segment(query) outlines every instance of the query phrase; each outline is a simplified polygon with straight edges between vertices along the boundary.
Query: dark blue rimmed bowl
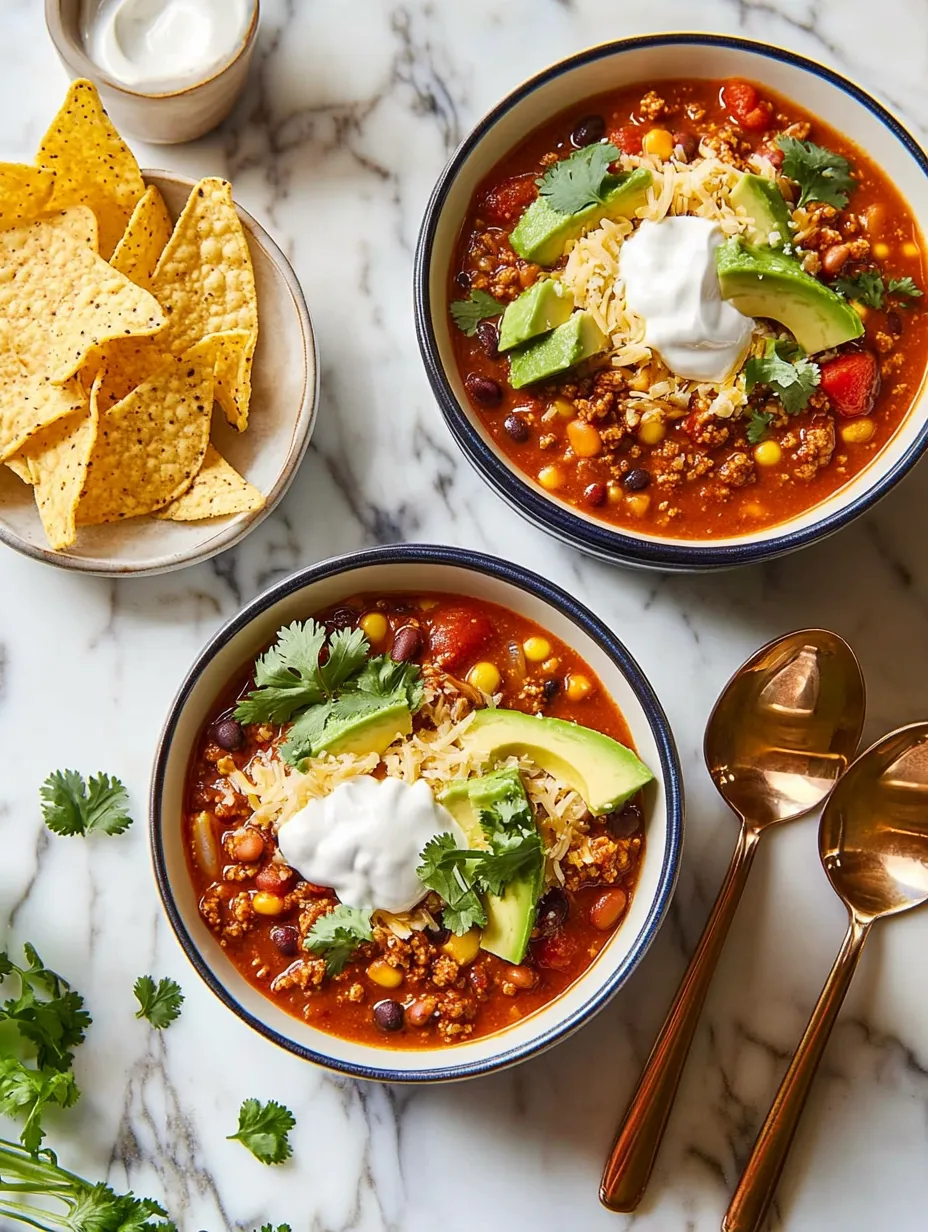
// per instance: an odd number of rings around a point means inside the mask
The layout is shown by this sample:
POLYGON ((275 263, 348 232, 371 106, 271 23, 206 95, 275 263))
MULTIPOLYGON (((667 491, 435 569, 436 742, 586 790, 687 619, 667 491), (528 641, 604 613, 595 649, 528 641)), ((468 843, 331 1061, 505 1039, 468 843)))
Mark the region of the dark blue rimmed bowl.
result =
POLYGON ((567 1037, 607 1003, 638 965, 660 926, 673 892, 680 858, 683 826, 682 776, 678 757, 666 717, 652 689, 625 647, 596 616, 561 590, 521 567, 457 548, 409 545, 376 548, 322 562, 281 581, 251 602, 214 636, 195 661, 173 702, 157 749, 150 794, 150 838, 156 879, 168 918, 188 958, 214 994, 249 1026, 297 1056, 356 1077, 393 1082, 445 1081, 485 1074, 529 1058, 567 1037), (406 1051, 362 1045, 330 1036, 287 1014, 240 976, 200 917, 186 861, 180 818, 189 757, 218 694, 232 675, 273 639, 278 628, 358 592, 455 592, 492 601, 524 614, 573 646, 588 662, 623 711, 639 753, 657 776, 645 795, 647 839, 640 880, 626 919, 586 973, 555 1002, 495 1035, 449 1047, 406 1051))
POLYGON ((665 538, 617 529, 551 496, 512 467, 492 441, 466 397, 453 354, 447 308, 449 271, 472 192, 498 161, 528 133, 561 111, 574 107, 581 115, 585 99, 638 82, 650 85, 669 78, 747 78, 790 98, 848 135, 878 161, 906 198, 923 233, 928 231, 928 158, 918 142, 884 106, 842 75, 806 57, 749 40, 716 34, 674 33, 636 37, 601 45, 559 62, 521 85, 485 116, 459 147, 440 177, 426 209, 416 252, 414 287, 417 336, 426 371, 444 417, 460 447, 487 483, 523 516, 561 540, 599 558, 628 565, 682 571, 702 571, 764 561, 801 548, 841 529, 883 497, 912 467, 928 446, 928 425, 922 391, 903 426, 869 466, 839 492, 801 516, 760 532, 728 539, 696 540, 665 538))

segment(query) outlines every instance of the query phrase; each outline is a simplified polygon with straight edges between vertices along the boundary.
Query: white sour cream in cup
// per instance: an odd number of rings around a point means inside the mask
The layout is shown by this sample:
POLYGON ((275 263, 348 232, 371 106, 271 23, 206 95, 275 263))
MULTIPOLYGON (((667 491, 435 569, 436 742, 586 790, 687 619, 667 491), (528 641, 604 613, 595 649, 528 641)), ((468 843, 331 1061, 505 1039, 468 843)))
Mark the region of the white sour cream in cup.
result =
POLYGON ((82 0, 82 35, 86 54, 113 79, 141 93, 163 93, 191 86, 207 79, 233 59, 242 44, 254 15, 257 0, 82 0))

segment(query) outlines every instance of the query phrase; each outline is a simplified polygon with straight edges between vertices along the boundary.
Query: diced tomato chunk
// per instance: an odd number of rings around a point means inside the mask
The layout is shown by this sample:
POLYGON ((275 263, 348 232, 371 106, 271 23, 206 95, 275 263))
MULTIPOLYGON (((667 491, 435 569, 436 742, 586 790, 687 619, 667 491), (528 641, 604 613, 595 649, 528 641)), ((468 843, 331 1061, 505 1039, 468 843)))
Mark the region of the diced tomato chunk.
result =
POLYGON ((480 211, 483 217, 493 225, 501 226, 515 222, 524 210, 537 197, 537 188, 533 173, 509 178, 488 191, 481 204, 480 211))
POLYGON ((453 669, 471 659, 490 637, 493 631, 492 623, 485 614, 467 607, 460 606, 448 608, 436 614, 431 623, 429 633, 430 650, 437 664, 448 669, 453 669))
POLYGON ((535 943, 533 947, 533 957, 539 966, 562 971, 569 968, 575 955, 576 945, 575 941, 561 932, 552 936, 545 937, 535 943))
POLYGON ((873 352, 863 350, 844 353, 821 365, 821 376, 820 387, 829 397, 837 414, 849 418, 868 414, 872 410, 879 392, 881 380, 878 361, 873 352))
POLYGON ((759 105, 746 114, 740 122, 744 129, 752 131, 766 131, 771 125, 773 118, 773 107, 768 101, 762 101, 759 105))
POLYGON ((724 86, 721 93, 722 104, 735 122, 744 129, 755 131, 762 131, 770 127, 773 116, 773 107, 769 101, 761 99, 756 88, 748 82, 740 81, 731 81, 724 86))
POLYGON ((641 154, 644 133, 641 127, 632 124, 611 127, 608 139, 624 153, 632 155, 641 154))
POLYGON ((255 883, 258 889, 269 893, 281 895, 286 894, 290 884, 295 875, 294 870, 285 864, 269 863, 259 871, 255 879, 255 883))

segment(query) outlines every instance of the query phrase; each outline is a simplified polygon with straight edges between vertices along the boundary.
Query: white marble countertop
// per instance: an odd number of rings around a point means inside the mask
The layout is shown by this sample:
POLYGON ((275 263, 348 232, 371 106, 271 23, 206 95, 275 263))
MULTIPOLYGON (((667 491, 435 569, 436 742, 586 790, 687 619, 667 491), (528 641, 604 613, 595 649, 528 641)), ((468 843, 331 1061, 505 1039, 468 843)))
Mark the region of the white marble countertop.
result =
MULTIPOLYGON (((448 154, 481 113, 527 74, 584 45, 624 34, 693 26, 697 7, 682 0, 443 0, 389 5, 379 0, 267 0, 251 86, 230 125, 194 147, 138 151, 142 164, 231 176, 241 202, 267 224, 290 254, 310 302, 322 358, 322 408, 314 444, 286 501, 241 547, 193 570, 142 581, 109 581, 67 574, 3 551, 0 565, 0 943, 28 940, 84 993, 96 1020, 76 1063, 84 1098, 56 1122, 51 1137, 67 1167, 163 1198, 184 1231, 256 1228, 265 1219, 291 1222, 294 1232, 639 1229, 649 1232, 713 1232, 744 1158, 842 938, 845 917, 817 862, 814 818, 781 830, 765 842, 704 1016, 647 1204, 633 1219, 609 1215, 597 1205, 597 1182, 613 1129, 719 884, 737 832, 701 766, 701 731, 716 693, 735 665, 767 638, 805 623, 833 627, 859 651, 871 689, 867 735, 925 715, 928 672, 928 574, 923 463, 880 507, 829 543, 768 566, 702 578, 621 572, 584 559, 531 528, 490 493, 459 454, 437 413, 416 353, 411 306, 412 251, 425 198, 448 154), (416 1090, 357 1084, 301 1063, 250 1032, 210 996, 182 955, 161 912, 148 860, 144 815, 150 757, 168 703, 191 658, 215 627, 272 580, 326 555, 402 539, 458 543, 519 560, 569 587, 615 627, 652 679, 676 730, 687 780, 689 820, 682 874, 670 917, 644 965, 611 1006, 569 1043, 509 1073, 459 1086, 416 1090), (129 784, 138 824, 122 839, 94 842, 49 837, 38 814, 37 787, 51 769, 66 766, 117 773, 129 784), (227 1139, 242 1098, 282 1098, 297 1114, 293 1161, 270 1171, 227 1139), (162 1036, 133 1018, 132 981, 145 970, 177 977, 188 996, 181 1020, 162 1036)), ((924 1230, 928 1203, 928 913, 881 926, 873 938, 829 1049, 782 1187, 773 1228, 801 1231, 924 1230)), ((925 0, 865 0, 703 0, 695 25, 750 35, 808 53, 860 78, 919 127, 928 124, 928 5, 925 0)), ((45 33, 39 0, 4 0, 0 9, 0 157, 29 159, 67 84, 45 33)))

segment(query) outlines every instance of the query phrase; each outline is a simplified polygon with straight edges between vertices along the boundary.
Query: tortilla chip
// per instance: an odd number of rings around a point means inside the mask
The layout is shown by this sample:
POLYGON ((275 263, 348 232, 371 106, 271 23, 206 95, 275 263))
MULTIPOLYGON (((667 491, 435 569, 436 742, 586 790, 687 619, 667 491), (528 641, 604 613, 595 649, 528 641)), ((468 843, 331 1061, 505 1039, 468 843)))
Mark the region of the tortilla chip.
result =
POLYGON ((76 510, 86 478, 88 465, 97 435, 97 412, 91 403, 91 408, 61 419, 35 435, 9 464, 24 479, 19 468, 24 465, 34 487, 37 506, 50 547, 55 551, 71 546, 76 536, 76 510))
POLYGON ((0 232, 0 319, 16 342, 17 353, 31 372, 44 374, 54 383, 62 383, 75 374, 93 350, 111 338, 129 335, 152 335, 162 328, 165 318, 153 296, 136 286, 63 227, 41 222, 0 232))
POLYGON ((110 264, 139 286, 148 288, 152 274, 172 232, 172 223, 159 190, 154 186, 150 186, 136 205, 127 227, 112 256, 110 264))
POLYGON ((6 465, 15 474, 26 484, 32 485, 34 481, 28 461, 25 458, 12 458, 7 460, 6 465))
POLYGON ((210 335, 244 331, 245 336, 242 347, 229 350, 221 359, 217 375, 216 395, 230 423, 240 431, 247 426, 251 365, 258 332, 257 300, 253 269, 247 240, 232 199, 230 185, 224 180, 209 177, 195 186, 159 261, 150 288, 166 312, 168 323, 161 339, 173 354, 181 353, 197 341, 210 335))
POLYGON ((107 116, 95 86, 88 80, 80 79, 72 82, 64 103, 41 143, 35 160, 37 165, 55 172, 54 188, 47 209, 61 209, 76 204, 87 204, 96 214, 100 230, 100 253, 108 260, 126 229, 136 204, 146 191, 137 162, 107 116))
MULTIPOLYGON (((78 510, 78 523, 89 524, 114 521, 147 513, 179 497, 192 483, 202 465, 209 441, 214 375, 209 350, 168 358, 158 371, 113 408, 100 416, 100 425, 78 510)), ((97 414, 96 382, 90 405, 97 414)))
POLYGON ((101 413, 110 409, 158 371, 169 357, 161 345, 160 336, 153 337, 134 337, 114 339, 103 346, 81 375, 87 374, 90 378, 90 384, 96 386, 97 401, 101 413))
POLYGON ((96 217, 90 207, 78 205, 42 216, 41 221, 65 229, 80 243, 96 252, 98 248, 99 237, 96 217))
POLYGON ((10 458, 36 433, 64 416, 86 409, 86 401, 77 383, 73 380, 62 386, 56 386, 41 376, 30 374, 12 350, 0 346, 0 462, 10 458))
POLYGON ((262 493, 239 474, 210 443, 207 449, 201 469, 191 485, 183 495, 155 513, 154 517, 165 520, 191 521, 256 511, 264 507, 265 499, 262 493))
POLYGON ((55 183, 55 173, 44 168, 29 165, 0 162, 0 228, 20 226, 33 220, 47 207, 52 195, 55 183))

